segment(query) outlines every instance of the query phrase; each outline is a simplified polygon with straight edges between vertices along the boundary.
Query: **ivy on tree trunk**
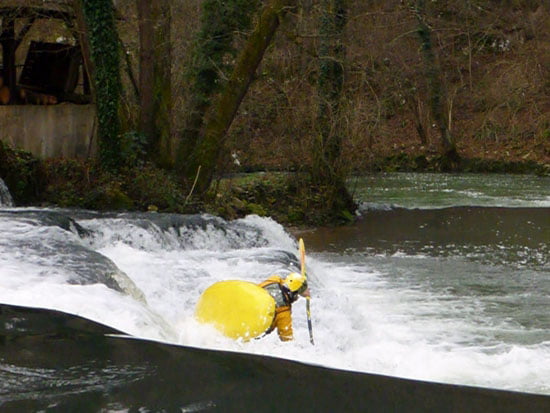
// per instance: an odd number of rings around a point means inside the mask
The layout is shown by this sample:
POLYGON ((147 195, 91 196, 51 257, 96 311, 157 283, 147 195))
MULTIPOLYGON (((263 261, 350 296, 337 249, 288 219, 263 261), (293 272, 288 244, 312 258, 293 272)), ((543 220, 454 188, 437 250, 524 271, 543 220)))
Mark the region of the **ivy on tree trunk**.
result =
POLYGON ((225 83, 220 93, 214 98, 212 103, 207 102, 209 110, 205 112, 199 137, 191 152, 188 161, 179 165, 187 182, 196 182, 195 189, 198 193, 204 193, 211 183, 226 134, 251 83, 257 68, 279 25, 286 12, 295 6, 295 0, 270 0, 264 7, 258 19, 255 27, 238 56, 237 61, 230 77, 225 83))
POLYGON ((176 157, 176 167, 184 177, 188 169, 195 167, 188 164, 197 146, 203 137, 205 118, 212 105, 215 96, 222 90, 233 67, 229 62, 228 56, 234 57, 237 52, 233 45, 236 33, 248 32, 251 25, 251 18, 258 6, 258 0, 205 0, 202 5, 201 22, 201 28, 196 38, 191 65, 187 66, 186 75, 190 82, 189 99, 185 112, 187 117, 184 128, 180 131, 176 157))
POLYGON ((121 91, 121 83, 119 69, 119 45, 115 21, 114 7, 111 0, 75 0, 75 6, 77 14, 81 13, 87 36, 91 61, 93 65, 93 72, 91 76, 97 110, 98 125, 97 132, 99 148, 99 156, 102 166, 108 169, 116 169, 120 163, 120 135, 119 103, 121 91))

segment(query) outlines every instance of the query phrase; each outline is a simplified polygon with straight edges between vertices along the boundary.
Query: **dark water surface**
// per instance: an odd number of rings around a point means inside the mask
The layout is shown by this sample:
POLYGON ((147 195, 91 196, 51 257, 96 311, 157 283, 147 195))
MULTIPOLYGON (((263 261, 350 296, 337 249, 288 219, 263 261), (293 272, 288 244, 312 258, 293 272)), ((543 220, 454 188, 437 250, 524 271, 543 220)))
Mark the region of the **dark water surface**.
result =
POLYGON ((0 365, 0 409, 4 412, 43 411, 165 411, 169 412, 210 411, 306 411, 331 412, 335 411, 418 412, 434 411, 477 412, 545 411, 550 405, 549 397, 468 387, 437 384, 335 370, 267 357, 237 353, 204 350, 113 336, 115 330, 80 318, 50 311, 0 305, 0 347, 2 358, 0 365))

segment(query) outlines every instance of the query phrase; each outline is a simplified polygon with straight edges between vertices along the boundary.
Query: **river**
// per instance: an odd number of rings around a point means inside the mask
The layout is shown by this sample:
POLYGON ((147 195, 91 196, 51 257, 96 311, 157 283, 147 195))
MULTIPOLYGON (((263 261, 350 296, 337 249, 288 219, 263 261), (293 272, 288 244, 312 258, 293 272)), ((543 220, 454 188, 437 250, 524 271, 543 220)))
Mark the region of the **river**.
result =
MULTIPOLYGON (((64 209, 20 208, 5 204, 0 209, 0 304, 58 310, 100 323, 137 338, 191 348, 274 357, 302 362, 308 365, 433 382, 550 395, 550 177, 495 175, 390 174, 355 179, 349 183, 357 199, 363 200, 356 223, 343 227, 290 232, 270 218, 252 216, 229 222, 211 216, 146 213, 102 213, 64 209), (312 316, 315 345, 310 345, 303 299, 293 306, 295 341, 281 344, 275 334, 250 342, 237 342, 224 338, 208 327, 197 324, 193 316, 195 304, 202 290, 218 280, 240 279, 258 282, 271 274, 297 269, 297 237, 304 237, 312 296, 312 316)), ((3 388, 0 383, 0 400, 14 401, 18 385, 3 388)), ((8 360, 0 358, 0 374, 18 374, 9 369, 8 360)), ((209 401, 192 411, 208 410, 209 401)))

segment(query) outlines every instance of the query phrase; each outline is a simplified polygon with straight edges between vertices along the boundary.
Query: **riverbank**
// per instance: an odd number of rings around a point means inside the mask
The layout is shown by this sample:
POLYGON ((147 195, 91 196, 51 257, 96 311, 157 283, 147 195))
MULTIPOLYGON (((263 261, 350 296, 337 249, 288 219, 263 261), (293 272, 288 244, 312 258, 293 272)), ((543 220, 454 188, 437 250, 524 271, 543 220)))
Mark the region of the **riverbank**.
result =
MULTIPOLYGON (((436 143, 423 145, 413 138, 405 136, 387 137, 383 140, 372 142, 370 148, 367 143, 344 148, 343 156, 350 174, 364 174, 376 172, 443 172, 500 173, 550 175, 550 135, 538 140, 502 139, 498 141, 492 140, 482 140, 464 137, 457 142, 457 151, 461 161, 456 164, 448 165, 443 163, 436 143)), ((243 156, 242 163, 248 171, 269 170, 300 170, 300 163, 275 151, 267 151, 256 146, 252 145, 249 153, 243 156)))
MULTIPOLYGON (((252 214, 272 217, 283 225, 296 226, 309 226, 332 224, 344 224, 355 219, 352 211, 327 211, 323 197, 313 190, 306 173, 302 173, 296 166, 280 163, 276 169, 272 167, 272 162, 266 162, 271 168, 244 165, 229 175, 215 181, 209 193, 199 199, 193 193, 185 192, 178 179, 174 174, 147 164, 132 168, 124 167, 115 174, 102 171, 92 162, 63 159, 39 160, 26 152, 10 148, 0 143, 0 176, 6 183, 17 206, 35 205, 82 208, 97 210, 127 210, 189 213, 206 212, 228 219, 233 219, 252 214)), ((350 174, 364 174, 376 172, 440 172, 445 171, 483 173, 515 173, 545 175, 550 174, 550 165, 543 156, 538 162, 534 160, 513 160, 482 158, 464 158, 452 165, 443 164, 440 156, 432 150, 410 146, 394 153, 382 151, 361 163, 356 163, 350 170, 350 174)))
MULTIPOLYGON (((550 135, 539 139, 520 139, 516 138, 482 139, 463 136, 457 142, 457 151, 461 161, 454 167, 453 172, 530 174, 543 175, 550 175, 550 135)), ((366 162, 370 170, 387 171, 401 171, 440 172, 442 165, 441 158, 436 144, 422 145, 413 139, 397 136, 382 142, 375 142, 366 162)))

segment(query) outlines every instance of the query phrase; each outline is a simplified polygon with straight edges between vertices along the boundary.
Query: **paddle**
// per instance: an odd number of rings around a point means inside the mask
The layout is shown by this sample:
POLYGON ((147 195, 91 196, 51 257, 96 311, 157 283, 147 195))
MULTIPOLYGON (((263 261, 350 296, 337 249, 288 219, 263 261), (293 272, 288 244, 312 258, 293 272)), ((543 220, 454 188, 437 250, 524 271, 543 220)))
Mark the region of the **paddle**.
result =
MULTIPOLYGON (((306 278, 305 261, 305 248, 303 238, 299 238, 299 248, 301 268, 301 273, 304 278, 306 278)), ((310 295, 306 299, 306 309, 310 341, 313 346, 314 342, 312 330, 312 325, 310 307, 310 295)))

